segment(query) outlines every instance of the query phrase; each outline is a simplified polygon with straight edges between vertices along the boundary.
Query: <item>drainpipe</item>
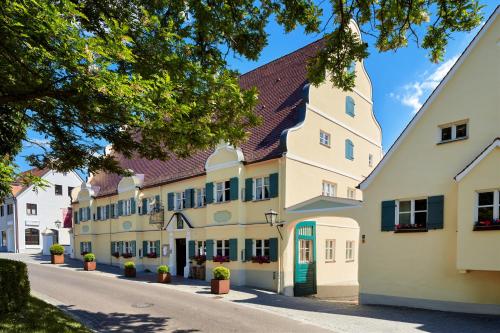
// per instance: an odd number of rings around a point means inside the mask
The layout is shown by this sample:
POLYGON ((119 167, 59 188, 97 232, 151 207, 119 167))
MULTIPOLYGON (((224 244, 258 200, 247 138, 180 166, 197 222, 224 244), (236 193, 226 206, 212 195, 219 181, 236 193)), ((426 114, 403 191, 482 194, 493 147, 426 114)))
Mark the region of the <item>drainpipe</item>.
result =
MULTIPOLYGON (((282 272, 284 271, 282 268, 282 252, 281 248, 283 243, 280 236, 279 236, 278 241, 278 253, 279 251, 278 260, 278 284, 277 293, 281 295, 282 289, 282 280, 283 282, 282 272)), ((285 192, 284 194, 282 190, 284 187, 282 183, 284 183, 280 180, 283 179, 282 174, 283 176, 282 167, 282 158, 278 158, 279 168, 279 174, 278 178, 279 184, 279 193, 281 194, 278 199, 278 216, 283 216, 282 207, 282 198, 284 198, 285 192)))
POLYGON ((17 198, 15 197, 13 197, 13 204, 15 209, 13 209, 14 217, 14 231, 15 235, 14 250, 15 253, 19 253, 19 248, 18 244, 19 244, 18 225, 18 215, 17 211, 18 209, 17 198))

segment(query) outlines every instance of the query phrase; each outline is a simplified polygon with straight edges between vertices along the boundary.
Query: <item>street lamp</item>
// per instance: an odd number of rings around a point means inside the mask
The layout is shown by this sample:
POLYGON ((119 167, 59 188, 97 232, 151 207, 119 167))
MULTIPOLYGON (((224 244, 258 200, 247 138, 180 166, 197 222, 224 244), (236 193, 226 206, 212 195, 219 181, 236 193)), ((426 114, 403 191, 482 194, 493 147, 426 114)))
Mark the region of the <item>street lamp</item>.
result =
POLYGON ((271 226, 272 226, 276 225, 278 214, 277 212, 272 209, 269 210, 269 211, 264 214, 267 222, 271 226))
POLYGON ((60 229, 62 222, 60 220, 56 220, 54 223, 58 230, 59 229, 60 229))

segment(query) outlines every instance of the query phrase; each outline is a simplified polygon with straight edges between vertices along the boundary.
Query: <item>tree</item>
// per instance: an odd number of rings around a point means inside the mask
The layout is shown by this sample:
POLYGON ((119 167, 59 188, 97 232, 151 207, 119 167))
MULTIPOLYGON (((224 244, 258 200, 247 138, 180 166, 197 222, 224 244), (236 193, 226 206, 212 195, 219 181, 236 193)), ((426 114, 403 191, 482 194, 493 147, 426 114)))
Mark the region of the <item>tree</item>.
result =
POLYGON ((110 143, 117 154, 164 160, 173 155, 187 156, 198 150, 212 147, 222 140, 235 144, 245 141, 248 129, 260 122, 253 112, 258 93, 255 89, 241 90, 238 84, 238 73, 228 68, 226 56, 233 54, 255 61, 267 43, 266 25, 273 18, 288 32, 301 25, 307 33, 324 32, 324 48, 309 63, 309 80, 317 86, 328 77, 335 86, 348 90, 353 88, 355 74, 347 69, 353 61, 360 61, 368 56, 367 47, 349 27, 350 20, 354 19, 374 37, 379 51, 394 50, 406 46, 410 37, 418 38, 415 26, 427 25, 422 47, 429 49, 432 61, 441 61, 450 33, 456 31, 469 31, 481 21, 480 6, 474 1, 415 0, 411 1, 383 0, 379 1, 331 0, 332 14, 325 24, 321 23, 322 11, 312 0, 261 0, 259 6, 252 0, 216 1, 212 0, 5 0, 0 5, 0 139, 0 196, 10 193, 9 187, 16 175, 13 160, 22 147, 22 141, 30 141, 26 134, 29 129, 44 135, 49 142, 40 153, 29 156, 28 160, 34 166, 66 171, 77 169, 124 173, 112 155, 103 154, 104 145, 110 143))

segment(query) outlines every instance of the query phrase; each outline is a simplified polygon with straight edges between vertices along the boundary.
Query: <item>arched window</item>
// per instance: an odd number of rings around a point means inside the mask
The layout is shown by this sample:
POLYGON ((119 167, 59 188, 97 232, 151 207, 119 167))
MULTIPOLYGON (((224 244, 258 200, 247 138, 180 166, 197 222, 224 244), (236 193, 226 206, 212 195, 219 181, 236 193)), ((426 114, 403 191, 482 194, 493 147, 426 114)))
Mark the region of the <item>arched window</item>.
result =
POLYGON ((40 245, 40 241, 39 230, 35 228, 27 228, 25 231, 25 245, 40 245))
POLYGON ((354 117, 355 115, 355 104, 354 100, 351 96, 347 96, 346 99, 346 114, 351 115, 349 116, 354 117))
POLYGON ((354 158, 354 146, 351 140, 347 139, 346 141, 345 139, 345 155, 346 159, 353 160, 354 158))

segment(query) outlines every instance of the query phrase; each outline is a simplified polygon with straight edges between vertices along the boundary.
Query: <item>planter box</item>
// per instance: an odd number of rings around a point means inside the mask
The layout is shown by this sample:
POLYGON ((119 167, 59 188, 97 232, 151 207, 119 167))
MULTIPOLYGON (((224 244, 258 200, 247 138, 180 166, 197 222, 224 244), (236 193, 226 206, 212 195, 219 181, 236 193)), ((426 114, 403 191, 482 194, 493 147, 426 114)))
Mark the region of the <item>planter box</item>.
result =
POLYGON ((84 270, 87 271, 92 271, 96 270, 96 262, 94 261, 90 262, 84 262, 84 270))
POLYGON ((473 231, 477 231, 494 230, 500 230, 500 225, 494 224, 496 225, 478 225, 474 226, 473 231))
POLYGON ((54 264, 64 264, 64 255, 51 255, 51 263, 54 264))
POLYGON ((126 268, 125 267, 124 272, 125 277, 136 277, 136 268, 126 268))
POLYGON ((212 279, 211 282, 211 293, 214 294, 225 294, 229 293, 230 289, 230 280, 220 280, 212 279))
POLYGON ((157 278, 158 283, 171 283, 171 273, 158 273, 158 280, 157 278))

